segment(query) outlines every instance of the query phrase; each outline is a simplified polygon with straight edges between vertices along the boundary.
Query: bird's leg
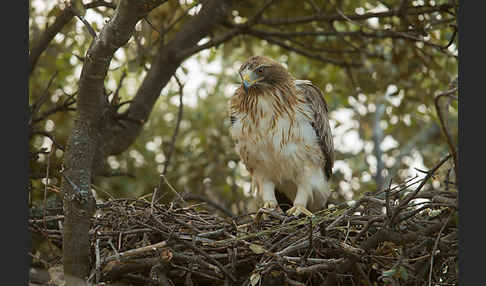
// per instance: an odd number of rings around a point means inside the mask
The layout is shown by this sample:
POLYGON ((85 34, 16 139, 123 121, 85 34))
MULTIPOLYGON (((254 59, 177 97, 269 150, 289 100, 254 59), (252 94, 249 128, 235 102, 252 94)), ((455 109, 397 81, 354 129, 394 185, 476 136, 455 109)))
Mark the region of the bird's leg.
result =
POLYGON ((260 184, 261 188, 261 194, 264 204, 263 203, 263 208, 272 208, 272 209, 276 208, 278 204, 275 195, 275 186, 273 182, 268 180, 265 180, 260 184))
POLYGON ((312 191, 311 187, 303 186, 302 185, 298 187, 296 196, 294 200, 293 207, 288 210, 287 210, 286 214, 289 215, 299 216, 300 214, 304 214, 307 216, 312 217, 313 213, 308 210, 306 208, 309 197, 312 191))
POLYGON ((278 203, 275 194, 275 186, 272 181, 263 179, 264 180, 257 180, 258 184, 258 191, 263 201, 263 206, 259 209, 255 218, 255 222, 259 223, 261 217, 266 221, 270 216, 265 212, 269 211, 265 209, 269 209, 276 210, 282 213, 282 210, 278 207, 278 203))

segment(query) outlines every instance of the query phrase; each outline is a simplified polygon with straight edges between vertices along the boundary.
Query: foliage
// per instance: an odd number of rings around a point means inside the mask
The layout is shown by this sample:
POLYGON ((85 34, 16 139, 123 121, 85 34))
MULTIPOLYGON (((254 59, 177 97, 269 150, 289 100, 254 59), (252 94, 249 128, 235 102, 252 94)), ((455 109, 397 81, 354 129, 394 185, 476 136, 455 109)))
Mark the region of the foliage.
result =
MULTIPOLYGON (((367 20, 313 21, 288 25, 273 25, 269 19, 292 19, 319 13, 323 15, 360 15, 400 10, 400 1, 349 0, 337 1, 274 1, 262 14, 263 21, 257 22, 252 28, 229 40, 193 55, 178 68, 176 73, 184 86, 183 116, 169 167, 166 172, 167 179, 178 192, 203 194, 236 211, 244 211, 243 204, 237 204, 249 194, 249 176, 233 150, 233 144, 228 135, 228 120, 226 114, 226 102, 238 85, 237 68, 250 55, 263 54, 281 61, 298 78, 311 80, 323 89, 330 108, 337 155, 332 186, 336 191, 333 199, 337 202, 384 187, 377 182, 378 165, 383 164, 382 176, 398 184, 418 172, 413 168, 428 169, 449 150, 440 131, 433 98, 439 92, 447 90, 451 81, 457 77, 457 5, 452 1, 411 1, 405 16, 375 17, 367 20), (437 12, 408 14, 409 10, 435 8, 442 5, 451 5, 437 12), (306 31, 328 31, 329 35, 305 35, 306 31), (211 178, 211 188, 205 189, 202 183, 205 178, 211 178), (377 157, 375 145, 380 143, 382 155, 377 157), (376 118, 377 111, 384 108, 383 116, 376 118), (376 137, 378 130, 383 135, 376 137)), ((164 201, 170 201, 175 195, 160 177, 171 148, 171 140, 178 118, 179 87, 174 77, 163 90, 136 141, 123 153, 105 157, 109 172, 123 176, 97 176, 93 182, 98 197, 138 197, 150 194, 160 186, 164 201)), ((142 21, 137 24, 134 36, 115 53, 105 80, 107 99, 112 100, 118 88, 119 102, 129 102, 134 96, 152 64, 159 43, 173 38, 182 26, 199 13, 201 4, 193 1, 169 1, 154 10, 142 21)), ((54 38, 39 59, 29 79, 29 101, 31 105, 46 95, 46 100, 39 109, 39 114, 56 107, 78 90, 78 81, 85 55, 92 39, 85 25, 75 17, 54 38)), ((74 109, 49 115, 33 125, 30 142, 32 187, 30 193, 34 200, 42 200, 46 181, 41 180, 49 167, 50 185, 60 185, 63 154, 59 147, 50 155, 51 140, 35 130, 49 133, 60 146, 65 146, 73 125, 74 109)), ((52 25, 64 8, 60 1, 30 1, 29 42, 30 48, 39 40, 47 25, 52 25)), ((229 20, 235 26, 250 19, 261 6, 260 1, 243 1, 234 5, 229 20)), ((85 10, 84 16, 98 34, 114 11, 108 5, 85 10)), ((447 106, 450 134, 457 135, 457 102, 450 99, 447 106)), ((214 32, 213 36, 205 38, 201 44, 227 32, 228 28, 221 24, 214 32)), ((434 182, 433 187, 442 187, 448 173, 442 172, 434 182)), ((120 113, 128 108, 129 103, 120 108, 120 113)))

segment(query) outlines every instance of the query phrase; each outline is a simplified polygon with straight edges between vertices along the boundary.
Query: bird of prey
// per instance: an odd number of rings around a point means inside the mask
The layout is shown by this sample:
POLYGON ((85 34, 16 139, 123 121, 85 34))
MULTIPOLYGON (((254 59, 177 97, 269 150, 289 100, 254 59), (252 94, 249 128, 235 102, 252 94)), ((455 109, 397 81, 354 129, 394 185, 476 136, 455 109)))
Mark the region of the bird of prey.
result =
POLYGON ((297 216, 301 214, 312 216, 314 212, 325 208, 330 192, 328 182, 332 174, 334 159, 333 139, 328 119, 328 107, 321 90, 310 81, 295 79, 284 66, 272 59, 262 56, 252 56, 240 67, 239 72, 242 82, 229 102, 229 113, 231 122, 230 133, 235 143, 236 150, 252 178, 252 183, 259 198, 263 200, 263 208, 278 208, 276 191, 284 194, 294 205, 287 210, 287 214, 297 216))

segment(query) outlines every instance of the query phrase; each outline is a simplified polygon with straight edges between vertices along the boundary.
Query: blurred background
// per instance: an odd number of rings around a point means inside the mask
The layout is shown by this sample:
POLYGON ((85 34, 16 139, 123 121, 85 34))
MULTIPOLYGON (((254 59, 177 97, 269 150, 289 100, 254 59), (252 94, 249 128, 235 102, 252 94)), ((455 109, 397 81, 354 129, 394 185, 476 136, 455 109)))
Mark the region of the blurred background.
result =
MULTIPOLYGON (((227 40, 191 55, 178 68, 175 75, 163 89, 137 139, 123 153, 106 157, 106 174, 94 177, 93 187, 99 200, 126 197, 150 197, 155 188, 159 188, 162 202, 170 202, 177 193, 200 195, 238 214, 254 210, 251 200, 249 174, 235 152, 228 130, 227 102, 240 83, 237 71, 242 62, 252 55, 265 55, 283 63, 296 78, 311 80, 323 90, 329 107, 336 157, 331 185, 333 203, 349 201, 366 192, 372 192, 404 182, 434 167, 449 151, 434 104, 435 95, 453 88, 458 75, 457 4, 453 1, 402 0, 376 1, 371 0, 299 1, 281 1, 257 1, 240 1, 232 6, 227 25, 222 25, 200 41, 199 47, 245 23, 260 11, 263 21, 255 21, 250 28, 227 40), (333 19, 309 19, 310 15, 332 15, 333 19)), ((72 128, 76 105, 75 98, 85 54, 93 40, 85 24, 76 17, 64 26, 41 55, 29 77, 29 105, 37 104, 39 116, 29 122, 30 185, 29 190, 31 207, 46 198, 59 197, 63 152, 72 128)), ((171 0, 157 8, 136 25, 134 36, 116 52, 105 80, 107 99, 111 102, 117 93, 118 113, 126 110, 151 66, 159 41, 168 41, 192 18, 198 16, 204 1, 171 0)), ((45 0, 29 0, 29 46, 33 46, 41 40, 45 30, 53 25, 69 1, 45 0)), ((105 22, 109 20, 118 1, 71 1, 96 33, 100 32, 105 22), (87 6, 91 3, 101 4, 93 8, 87 6)), ((441 101, 447 128, 455 145, 457 141, 457 98, 445 97, 441 101)), ((450 159, 427 187, 437 188, 454 179, 452 164, 450 159)))

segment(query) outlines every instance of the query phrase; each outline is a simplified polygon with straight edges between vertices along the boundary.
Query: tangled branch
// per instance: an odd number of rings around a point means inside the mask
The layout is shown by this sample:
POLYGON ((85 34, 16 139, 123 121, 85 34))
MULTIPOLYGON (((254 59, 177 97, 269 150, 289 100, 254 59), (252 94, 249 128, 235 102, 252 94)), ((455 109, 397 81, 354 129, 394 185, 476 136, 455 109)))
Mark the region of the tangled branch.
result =
MULTIPOLYGON (((311 281, 312 285, 319 285, 334 279, 338 283, 360 285, 361 281, 367 281, 368 285, 392 283, 403 285, 419 285, 427 282, 458 283, 454 265, 457 261, 457 227, 450 218, 457 215, 457 192, 421 188, 431 177, 427 176, 421 179, 414 178, 402 185, 387 189, 387 199, 380 199, 377 194, 364 195, 351 206, 345 203, 317 212, 313 218, 302 218, 288 217, 271 209, 263 209, 256 213, 250 213, 237 216, 217 216, 207 210, 204 204, 187 202, 183 205, 174 202, 168 205, 154 203, 144 199, 116 199, 97 205, 99 215, 93 218, 90 234, 92 253, 96 253, 97 260, 92 270, 91 280, 98 278, 99 282, 129 281, 136 285, 186 285, 191 282, 200 285, 245 285, 284 283, 291 285, 305 285, 311 281), (413 184, 419 184, 418 192, 408 190, 413 184), (415 203, 418 198, 428 200, 420 204, 415 203), (427 269, 422 273, 416 268, 427 269)), ((58 217, 45 217, 46 228, 41 219, 29 219, 30 230, 45 232, 54 245, 62 243, 62 232, 54 222, 62 218, 58 217)))

